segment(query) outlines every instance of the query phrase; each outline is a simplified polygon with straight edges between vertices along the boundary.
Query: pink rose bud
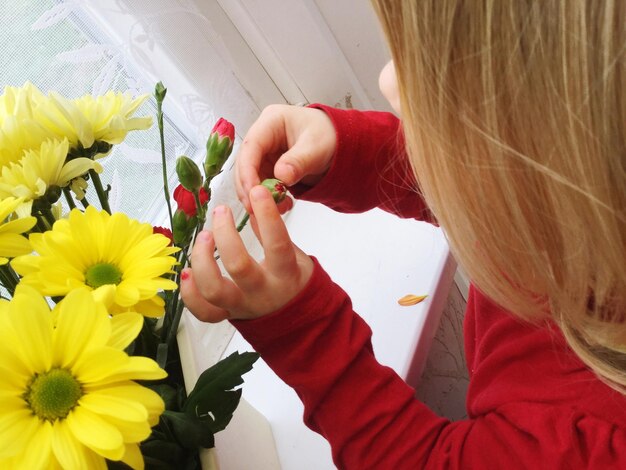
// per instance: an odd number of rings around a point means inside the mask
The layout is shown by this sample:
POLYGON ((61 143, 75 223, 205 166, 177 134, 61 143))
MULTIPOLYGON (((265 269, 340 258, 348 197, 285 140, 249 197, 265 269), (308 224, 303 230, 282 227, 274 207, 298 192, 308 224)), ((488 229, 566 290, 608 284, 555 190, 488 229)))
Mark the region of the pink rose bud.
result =
POLYGON ((285 199, 287 193, 287 189, 283 182, 277 179, 273 178, 267 178, 260 184, 268 189, 269 189, 275 202, 278 204, 285 199))
POLYGON ((221 117, 215 125, 207 141, 206 148, 206 157, 204 163, 205 179, 209 181, 220 172, 222 168, 232 151, 235 135, 235 129, 232 123, 221 117))

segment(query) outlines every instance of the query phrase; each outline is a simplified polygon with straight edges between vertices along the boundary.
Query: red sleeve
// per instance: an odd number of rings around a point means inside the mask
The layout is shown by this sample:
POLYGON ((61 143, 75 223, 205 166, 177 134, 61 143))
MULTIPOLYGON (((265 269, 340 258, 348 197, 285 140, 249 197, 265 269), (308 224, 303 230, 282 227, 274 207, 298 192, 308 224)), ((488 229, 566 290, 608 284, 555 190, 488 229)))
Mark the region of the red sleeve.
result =
POLYGON ((311 106, 322 110, 329 116, 335 127, 337 138, 337 147, 330 169, 323 179, 313 187, 297 185, 289 189, 297 198, 321 203, 337 211, 347 213, 363 212, 377 207, 402 217, 434 222, 431 214, 417 190, 416 181, 406 153, 400 122, 392 113, 370 111, 342 110, 315 103, 311 106))
POLYGON ((277 374, 296 391, 304 405, 304 421, 310 428, 324 436, 331 445, 334 462, 341 469, 363 469, 392 470, 438 468, 467 469, 500 468, 514 469, 543 468, 624 468, 626 434, 615 426, 576 412, 569 408, 539 403, 505 403, 497 409, 469 419, 452 423, 436 415, 414 397, 414 392, 393 370, 378 363, 372 351, 370 327, 353 311, 348 295, 336 285, 315 260, 315 269, 311 279, 303 291, 282 309, 259 319, 232 322, 277 374))

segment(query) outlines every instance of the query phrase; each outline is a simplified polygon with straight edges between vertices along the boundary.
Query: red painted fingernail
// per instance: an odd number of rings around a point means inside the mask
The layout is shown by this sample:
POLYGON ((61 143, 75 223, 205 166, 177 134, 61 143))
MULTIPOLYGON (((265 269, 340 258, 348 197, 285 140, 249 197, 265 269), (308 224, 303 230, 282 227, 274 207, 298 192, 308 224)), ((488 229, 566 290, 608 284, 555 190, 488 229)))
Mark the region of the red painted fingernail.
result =
POLYGON ((181 274, 181 280, 187 280, 189 277, 189 273, 187 271, 183 271, 181 274))

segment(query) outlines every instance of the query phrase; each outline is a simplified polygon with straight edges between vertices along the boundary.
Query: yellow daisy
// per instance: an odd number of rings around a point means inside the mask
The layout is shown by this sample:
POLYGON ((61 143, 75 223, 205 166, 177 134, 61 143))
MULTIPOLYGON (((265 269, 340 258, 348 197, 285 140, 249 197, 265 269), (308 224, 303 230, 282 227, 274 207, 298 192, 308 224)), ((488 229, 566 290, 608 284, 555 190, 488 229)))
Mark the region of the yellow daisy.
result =
POLYGON ((51 311, 44 297, 27 286, 18 286, 13 300, 0 303, 0 461, 0 468, 34 468, 107 469, 105 459, 121 461, 136 469, 143 468, 143 461, 138 444, 147 438, 164 409, 164 403, 158 394, 132 381, 163 379, 167 375, 152 359, 128 355, 123 351, 141 331, 143 318, 135 313, 125 313, 110 318, 103 304, 94 300, 86 288, 73 291, 51 311))
POLYGON ((156 315, 154 308, 139 310, 147 300, 151 302, 160 290, 173 290, 178 286, 174 281, 161 277, 171 272, 177 260, 171 255, 180 249, 169 246, 169 239, 162 234, 153 234, 152 226, 129 218, 123 213, 109 214, 89 206, 84 213, 77 209, 71 211, 68 218, 56 221, 51 230, 42 234, 34 233, 30 235, 30 242, 37 255, 27 255, 15 258, 11 263, 13 267, 23 278, 21 283, 32 286, 44 295, 62 296, 79 287, 87 287, 93 291, 95 297, 106 301, 112 313, 132 309, 147 316, 159 316, 163 314, 162 307, 156 315))
POLYGON ((36 224, 36 218, 31 216, 21 218, 17 218, 13 215, 15 211, 24 201, 18 198, 9 197, 4 199, 0 200, 0 265, 8 264, 8 258, 11 258, 30 253, 32 249, 28 239, 21 234, 31 229, 36 224))
POLYGON ((17 163, 11 163, 7 166, 3 167, 0 173, 0 197, 12 196, 24 198, 24 204, 31 204, 35 200, 41 198, 45 195, 50 203, 55 203, 61 193, 61 188, 68 186, 73 179, 83 175, 91 169, 101 172, 103 167, 98 163, 88 158, 76 158, 66 162, 69 146, 67 139, 60 141, 44 141, 38 150, 27 150, 21 160, 17 163))
POLYGON ((72 148, 82 147, 89 148, 99 142, 106 142, 110 144, 116 144, 122 142, 129 131, 149 128, 152 123, 151 117, 132 117, 136 110, 146 99, 148 94, 134 99, 129 93, 116 93, 109 91, 106 95, 94 97, 89 95, 73 100, 67 99, 57 93, 51 92, 48 96, 46 102, 36 107, 34 114, 37 121, 44 128, 60 138, 67 137, 72 148))
POLYGON ((38 124, 33 114, 33 108, 44 98, 40 91, 30 83, 26 83, 23 87, 5 87, 4 91, 0 98, 0 167, 19 160, 23 156, 24 150, 39 148, 42 142, 51 137, 51 134, 38 124))

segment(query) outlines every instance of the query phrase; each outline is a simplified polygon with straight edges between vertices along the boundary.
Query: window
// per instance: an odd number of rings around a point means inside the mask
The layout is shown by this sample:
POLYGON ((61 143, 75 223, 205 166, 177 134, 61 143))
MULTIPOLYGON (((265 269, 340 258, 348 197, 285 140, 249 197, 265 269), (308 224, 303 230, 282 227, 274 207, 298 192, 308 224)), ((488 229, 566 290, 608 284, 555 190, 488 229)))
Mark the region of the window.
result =
MULTIPOLYGON (((113 42, 77 3, 54 0, 22 0, 14 2, 3 2, 0 18, 0 76, 2 85, 21 86, 29 80, 45 93, 51 89, 71 98, 90 93, 102 94, 109 90, 128 91, 134 95, 146 93, 151 94, 155 83, 145 79, 141 72, 129 61, 123 44, 113 42)), ((163 223, 165 216, 162 186, 162 167, 157 123, 148 130, 131 132, 123 143, 115 146, 111 154, 102 160, 105 171, 102 177, 104 184, 113 184, 110 196, 111 207, 141 221, 153 223, 163 223)), ((184 154, 198 160, 201 156, 202 144, 190 138, 179 126, 181 119, 174 120, 171 113, 166 113, 165 134, 171 190, 176 182, 174 171, 175 157, 184 154)), ((156 103, 152 97, 141 106, 136 115, 156 116, 156 103)), ((97 203, 97 198, 90 196, 89 201, 97 203)))

